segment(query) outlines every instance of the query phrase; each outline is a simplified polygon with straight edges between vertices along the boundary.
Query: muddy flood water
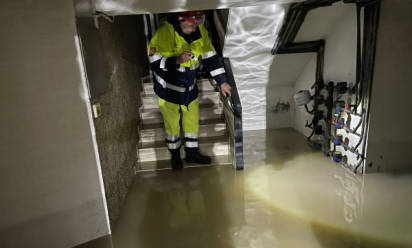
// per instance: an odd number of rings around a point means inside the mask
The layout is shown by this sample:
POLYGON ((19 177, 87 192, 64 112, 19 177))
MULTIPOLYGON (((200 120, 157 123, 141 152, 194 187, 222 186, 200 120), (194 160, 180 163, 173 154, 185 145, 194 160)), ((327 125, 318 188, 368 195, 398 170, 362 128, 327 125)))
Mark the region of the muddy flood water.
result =
POLYGON ((119 220, 115 226, 112 235, 80 247, 149 248, 171 247, 181 248, 220 247, 224 248, 251 247, 257 248, 290 247, 412 247, 412 174, 368 174, 364 176, 354 174, 334 163, 320 152, 314 151, 305 144, 305 137, 291 129, 275 129, 271 130, 247 132, 245 136, 245 171, 236 171, 230 166, 216 166, 193 168, 188 168, 178 172, 167 170, 163 171, 138 173, 129 194, 119 220))

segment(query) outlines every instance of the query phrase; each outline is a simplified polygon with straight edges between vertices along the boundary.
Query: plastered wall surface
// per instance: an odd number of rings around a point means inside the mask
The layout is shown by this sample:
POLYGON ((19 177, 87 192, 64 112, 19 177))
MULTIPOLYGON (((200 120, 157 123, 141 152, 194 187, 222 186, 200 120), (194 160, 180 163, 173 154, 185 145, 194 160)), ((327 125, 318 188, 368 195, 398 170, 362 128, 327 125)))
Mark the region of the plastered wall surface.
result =
POLYGON ((266 91, 270 77, 270 67, 273 61, 273 56, 271 50, 283 21, 287 6, 276 4, 271 5, 250 7, 242 7, 230 9, 228 23, 228 27, 223 55, 230 58, 235 79, 241 100, 243 112, 243 126, 244 130, 257 130, 266 128, 267 118, 267 104, 266 99, 267 95, 266 91))
POLYGON ((411 32, 412 28, 412 1, 396 0, 382 1, 381 13, 380 18, 377 41, 375 68, 372 90, 369 134, 368 141, 368 153, 367 164, 373 166, 367 166, 367 172, 380 171, 400 171, 411 170, 412 166, 410 155, 412 144, 412 131, 410 127, 412 120, 412 115, 410 114, 412 85, 412 72, 411 68, 412 64, 412 36, 411 32))
POLYGON ((2 34, 0 41, 0 73, 1 77, 0 104, 0 186, 0 247, 70 247, 109 233, 102 190, 102 185, 99 179, 98 162, 96 157, 86 91, 82 82, 82 76, 79 64, 79 56, 75 43, 75 34, 74 12, 71 1, 19 1, 3 0, 0 4, 0 27, 2 34))
POLYGON ((295 111, 295 104, 293 98, 294 92, 294 85, 301 72, 308 62, 311 57, 311 54, 283 54, 275 56, 269 70, 269 80, 266 92, 266 128, 281 128, 290 127, 294 124, 295 111))
POLYGON ((94 102, 100 103, 102 110, 102 116, 94 120, 103 176, 110 219, 112 226, 119 216, 121 207, 132 181, 137 161, 138 121, 138 111, 140 91, 140 78, 143 70, 147 68, 145 64, 146 55, 144 29, 142 16, 118 16, 112 24, 101 18, 99 24, 99 28, 102 44, 106 78, 109 84, 105 94, 95 99, 94 102))

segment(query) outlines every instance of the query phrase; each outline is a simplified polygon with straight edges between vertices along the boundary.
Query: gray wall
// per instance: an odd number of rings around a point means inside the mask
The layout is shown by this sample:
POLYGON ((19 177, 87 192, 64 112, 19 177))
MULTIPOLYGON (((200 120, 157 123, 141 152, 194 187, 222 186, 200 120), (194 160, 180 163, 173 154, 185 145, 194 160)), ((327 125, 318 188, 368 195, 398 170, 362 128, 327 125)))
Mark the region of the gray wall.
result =
POLYGON ((2 0, 0 4, 0 29, 2 33, 0 41, 0 73, 1 79, 0 102, 0 143, 0 247, 69 247, 109 233, 104 201, 90 122, 90 115, 87 94, 83 84, 75 42, 75 26, 73 5, 72 1, 24 1, 2 0))
POLYGON ((372 90, 370 123, 368 145, 368 156, 367 163, 372 164, 372 168, 367 166, 367 171, 412 170, 412 164, 409 157, 412 145, 412 130, 410 126, 412 122, 411 108, 412 76, 412 36, 411 32, 412 28, 412 1, 408 0, 387 0, 382 2, 380 21, 378 33, 375 69, 372 90))
POLYGON ((121 206, 126 196, 128 189, 132 182, 137 161, 138 121, 138 106, 140 102, 140 77, 147 73, 145 36, 142 16, 121 16, 115 18, 115 22, 112 24, 100 18, 99 30, 102 44, 106 75, 108 83, 106 94, 93 100, 100 103, 103 115, 95 120, 96 134, 100 156, 110 220, 112 226, 119 215, 121 206))

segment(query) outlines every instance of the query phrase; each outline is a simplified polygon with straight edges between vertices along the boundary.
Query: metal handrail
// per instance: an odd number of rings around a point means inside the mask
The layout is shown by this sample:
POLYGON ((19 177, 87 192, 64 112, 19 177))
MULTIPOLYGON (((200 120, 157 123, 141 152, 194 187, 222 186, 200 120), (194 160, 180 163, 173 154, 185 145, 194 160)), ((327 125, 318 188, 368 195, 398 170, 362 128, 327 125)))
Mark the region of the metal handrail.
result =
MULTIPOLYGON (((243 170, 244 166, 243 155, 243 138, 242 115, 242 108, 238 92, 234 78, 232 69, 231 64, 229 58, 223 58, 223 65, 225 69, 227 78, 227 82, 231 88, 231 96, 225 97, 221 94, 221 98, 225 106, 229 113, 233 114, 233 142, 230 146, 234 148, 233 151, 233 158, 234 165, 237 170, 243 170)), ((214 13, 214 18, 210 20, 213 25, 211 25, 212 37, 215 37, 214 41, 218 41, 213 43, 219 56, 222 56, 221 50, 222 52, 221 42, 218 42, 224 40, 224 35, 223 26, 220 19, 216 15, 216 9, 214 13), (220 27, 218 31, 218 27, 220 27)))
POLYGON ((243 170, 244 166, 243 155, 243 138, 242 115, 242 108, 238 92, 234 78, 229 58, 223 58, 223 65, 225 69, 227 77, 227 82, 231 88, 231 96, 225 96, 225 104, 228 108, 233 114, 234 118, 234 128, 233 126, 234 134, 234 165, 237 170, 243 170))

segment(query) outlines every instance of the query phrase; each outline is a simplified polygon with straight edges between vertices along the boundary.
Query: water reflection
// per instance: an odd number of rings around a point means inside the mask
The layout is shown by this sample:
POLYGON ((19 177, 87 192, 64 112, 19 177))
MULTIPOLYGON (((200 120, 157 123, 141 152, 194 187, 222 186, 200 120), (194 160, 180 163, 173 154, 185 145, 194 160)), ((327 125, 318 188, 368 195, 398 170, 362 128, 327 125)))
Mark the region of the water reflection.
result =
POLYGON ((336 190, 337 195, 342 198, 343 204, 343 214, 344 218, 348 223, 352 223, 358 218, 362 217, 362 212, 363 190, 363 183, 364 175, 355 175, 352 173, 345 171, 344 175, 335 174, 334 178, 339 181, 341 187, 336 190))
MULTIPOLYGON (((258 248, 275 247, 412 247, 412 202, 410 198, 412 190, 412 174, 393 175, 389 174, 369 174, 363 177, 351 174, 339 165, 332 162, 320 152, 314 152, 305 145, 305 137, 291 129, 278 129, 274 130, 246 132, 245 139, 251 144, 247 150, 246 170, 238 173, 230 166, 187 168, 180 172, 164 171, 138 174, 136 178, 112 237, 113 247, 117 248, 140 247, 220 247, 224 248, 239 247, 254 247, 258 248)), ((87 247, 106 247, 89 243, 87 247)))

